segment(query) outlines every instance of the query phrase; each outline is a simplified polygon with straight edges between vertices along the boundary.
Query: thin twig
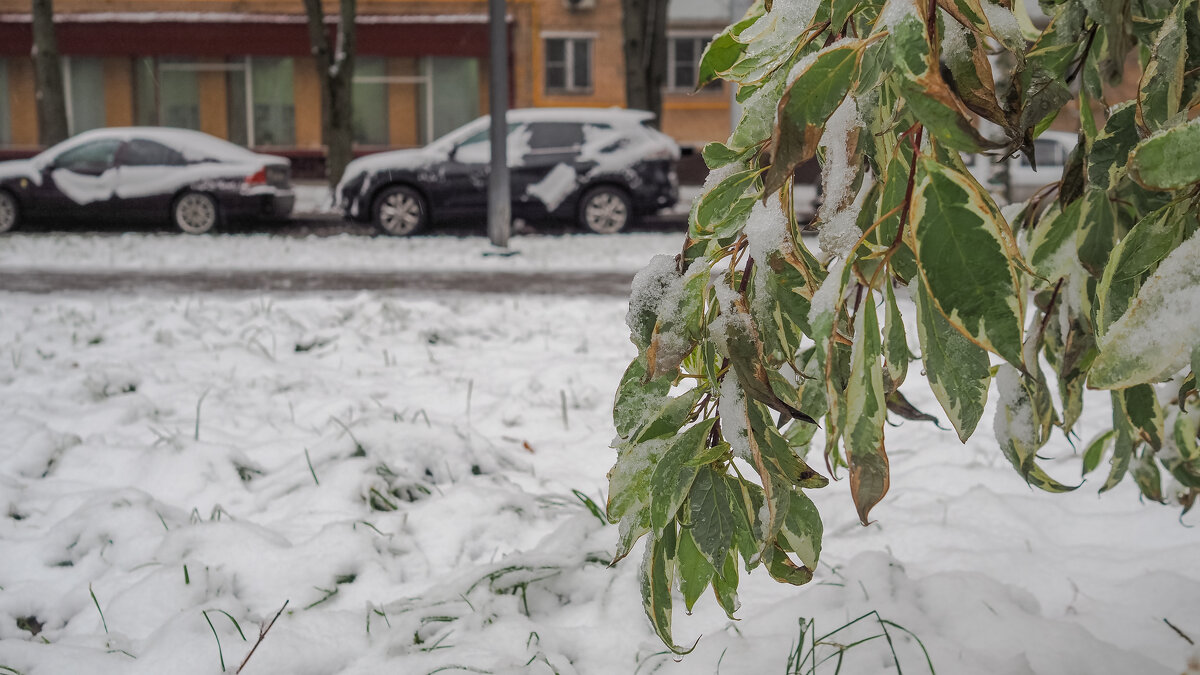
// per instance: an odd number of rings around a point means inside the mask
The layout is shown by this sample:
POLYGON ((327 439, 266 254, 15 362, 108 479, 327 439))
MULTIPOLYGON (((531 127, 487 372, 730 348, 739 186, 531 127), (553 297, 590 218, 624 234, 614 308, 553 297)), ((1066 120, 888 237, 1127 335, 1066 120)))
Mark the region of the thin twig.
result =
POLYGON ((1163 618, 1164 623, 1174 631, 1182 638, 1189 643, 1189 645, 1195 646, 1195 642, 1186 634, 1180 629, 1169 621, 1167 618, 1163 618))
POLYGON ((261 627, 258 638, 249 653, 248 653, 235 672, 235 675, 240 674, 247 663, 255 652, 257 648, 262 642, 269 631, 276 621, 286 608, 290 600, 287 599, 270 622, 261 627))

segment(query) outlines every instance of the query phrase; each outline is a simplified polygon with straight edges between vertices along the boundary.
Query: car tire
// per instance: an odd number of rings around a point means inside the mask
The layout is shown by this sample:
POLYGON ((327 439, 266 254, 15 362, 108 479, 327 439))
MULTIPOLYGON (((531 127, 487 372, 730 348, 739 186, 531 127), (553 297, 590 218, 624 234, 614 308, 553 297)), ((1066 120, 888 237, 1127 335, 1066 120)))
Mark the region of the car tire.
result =
POLYGON ((14 195, 6 190, 0 190, 0 233, 9 232, 18 226, 20 214, 19 206, 14 195))
POLYGON ((578 221, 580 226, 596 234, 613 234, 621 231, 627 227, 633 219, 632 203, 626 192, 616 186, 603 185, 592 188, 585 192, 579 203, 578 212, 578 221))
POLYGON ((402 185, 385 188, 377 197, 374 203, 373 218, 375 225, 385 234, 393 236, 410 236, 423 230, 428 224, 429 217, 424 198, 415 189, 402 185))
POLYGON ((218 225, 220 215, 216 200, 210 195, 200 192, 190 191, 182 194, 175 201, 171 210, 173 224, 184 233, 197 235, 208 233, 218 225))

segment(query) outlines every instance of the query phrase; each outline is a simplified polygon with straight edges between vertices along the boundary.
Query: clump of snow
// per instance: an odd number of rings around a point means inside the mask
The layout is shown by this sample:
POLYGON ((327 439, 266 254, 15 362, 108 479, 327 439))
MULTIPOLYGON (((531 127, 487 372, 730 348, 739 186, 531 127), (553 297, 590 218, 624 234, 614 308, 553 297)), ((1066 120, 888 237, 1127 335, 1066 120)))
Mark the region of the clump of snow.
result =
POLYGON ((997 442, 1003 447, 1007 446, 1011 443, 1018 448, 1030 449, 1038 447, 1038 433, 1034 423, 1034 416, 1031 401, 1021 381, 1022 376, 1018 370, 1010 364, 1005 363, 1000 365, 995 379, 997 388, 997 400, 993 428, 997 442))
POLYGON ((789 221, 778 192, 767 197, 766 201, 756 201, 750 211, 743 232, 747 238, 748 253, 757 261, 765 262, 771 253, 777 251, 789 254, 792 250, 792 244, 789 232, 789 221))
POLYGON ((669 291, 674 287, 679 277, 677 266, 674 257, 666 255, 655 255, 646 266, 635 275, 632 284, 626 323, 632 331, 636 333, 642 330, 641 322, 648 316, 657 316, 669 291))
POLYGON ((865 180, 853 204, 849 204, 851 188, 860 168, 853 160, 855 155, 850 150, 851 135, 857 133, 862 124, 857 102, 853 96, 847 96, 827 121, 820 144, 825 150, 825 162, 822 168, 822 181, 824 189, 824 200, 818 212, 820 244, 824 252, 844 258, 851 252, 854 244, 862 235, 856 224, 865 197, 864 190, 869 190, 870 180, 865 180))
POLYGON ((888 0, 875 24, 876 28, 882 27, 892 31, 898 23, 910 17, 920 20, 915 4, 914 0, 888 0))
POLYGON ((827 276, 812 297, 808 319, 811 324, 819 323, 818 319, 821 315, 834 313, 841 300, 841 296, 845 289, 840 287, 842 272, 845 262, 845 258, 840 258, 829 266, 827 276))
POLYGON ((738 163, 734 162, 714 169, 709 170, 701 189, 701 195, 707 194, 714 188, 726 179, 745 168, 738 163))
MULTIPOLYGON (((1195 233, 1169 254, 1140 289, 1136 298, 1124 315, 1111 325, 1099 342, 1101 370, 1123 370, 1127 376, 1137 376, 1134 371, 1148 373, 1153 380, 1168 377, 1187 363, 1194 348, 1200 345, 1200 274, 1194 262, 1200 258, 1200 236, 1195 233), (1120 364, 1136 364, 1136 368, 1126 368, 1120 364)), ((1113 386, 1125 379, 1121 377, 1113 386)))
POLYGON ((938 10, 943 19, 944 35, 941 44, 942 52, 949 61, 956 63, 969 62, 972 58, 972 54, 967 37, 967 29, 955 19, 943 10, 938 10))
POLYGON ((722 436, 730 445, 734 456, 747 461, 753 462, 747 426, 747 400, 734 374, 730 370, 721 382, 718 404, 718 412, 720 416, 722 436))
POLYGON ((555 166, 541 181, 528 187, 526 192, 541 201, 549 212, 555 211, 562 203, 577 187, 578 179, 576 171, 570 166, 560 163, 555 166))
POLYGON ((1019 24, 1012 10, 1006 8, 989 0, 983 0, 980 4, 994 34, 1005 44, 1024 44, 1024 39, 1019 24))

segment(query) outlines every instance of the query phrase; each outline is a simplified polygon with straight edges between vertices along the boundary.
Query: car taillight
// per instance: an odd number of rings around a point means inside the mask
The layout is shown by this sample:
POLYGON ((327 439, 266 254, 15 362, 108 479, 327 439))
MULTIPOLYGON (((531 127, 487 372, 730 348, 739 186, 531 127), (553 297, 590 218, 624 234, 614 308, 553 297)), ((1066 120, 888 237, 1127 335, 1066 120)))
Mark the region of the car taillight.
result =
POLYGON ((267 182, 267 175, 266 168, 264 167, 253 174, 246 177, 244 182, 246 186, 261 185, 265 185, 267 182))

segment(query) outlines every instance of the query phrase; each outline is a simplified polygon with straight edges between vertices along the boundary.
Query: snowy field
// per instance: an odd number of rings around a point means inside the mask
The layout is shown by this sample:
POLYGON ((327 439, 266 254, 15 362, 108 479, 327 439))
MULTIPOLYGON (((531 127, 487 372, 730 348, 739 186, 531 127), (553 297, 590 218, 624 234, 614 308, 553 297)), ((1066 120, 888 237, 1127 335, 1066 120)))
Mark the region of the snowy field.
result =
MULTIPOLYGON (((870 611, 919 637, 939 674, 1178 675, 1200 654, 1171 627, 1200 638, 1200 516, 1141 502, 1130 480, 1102 498, 1093 479, 1072 495, 1049 495, 1026 488, 991 441, 990 412, 968 445, 931 425, 906 422, 888 430, 893 485, 870 527, 859 526, 845 479, 812 494, 825 520, 824 553, 813 583, 800 589, 773 583, 760 569, 742 580, 740 621, 731 621, 706 597, 689 618, 676 606, 675 636, 696 651, 677 660, 665 652, 643 615, 637 582, 638 552, 609 569, 617 533, 591 514, 575 491, 603 505, 611 451, 610 395, 633 352, 623 325, 624 299, 380 294, 22 295, 0 291, 0 630, 0 674, 207 674, 237 670, 266 623, 287 605, 241 672, 294 675, 393 673, 783 674, 802 619, 825 634, 870 611)), ((675 252, 681 235, 517 238, 520 257, 483 259, 484 240, 441 237, 415 239, 227 237, 15 235, 0 239, 2 269, 363 268, 635 269, 658 252, 675 252)), ((890 627, 891 642, 874 639, 846 651, 842 673, 929 672, 923 653, 905 631, 890 627)), ((1044 466, 1059 479, 1078 477, 1080 462, 1069 444, 1058 438, 1044 466)), ((874 615, 827 639, 844 645, 881 633, 874 615)), ((1105 396, 1094 396, 1079 431, 1084 440, 1106 424, 1105 396)), ((933 396, 913 372, 903 389, 917 407, 936 413, 933 396)), ((832 674, 836 658, 816 671, 832 674)))

